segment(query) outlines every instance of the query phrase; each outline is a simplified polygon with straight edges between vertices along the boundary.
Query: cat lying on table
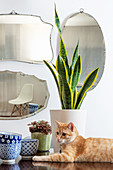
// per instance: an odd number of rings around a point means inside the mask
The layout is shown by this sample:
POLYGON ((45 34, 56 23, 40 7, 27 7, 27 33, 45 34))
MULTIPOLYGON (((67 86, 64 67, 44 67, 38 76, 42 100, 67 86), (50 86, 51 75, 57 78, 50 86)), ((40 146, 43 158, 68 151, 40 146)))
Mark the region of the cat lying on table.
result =
POLYGON ((62 148, 61 153, 55 153, 51 155, 45 156, 35 156, 33 157, 33 161, 39 161, 58 162, 113 162, 113 139, 99 138, 88 138, 86 139, 79 135, 77 130, 73 123, 71 121, 69 124, 63 123, 56 121, 57 125, 56 136, 57 141, 60 143, 61 147, 62 148))

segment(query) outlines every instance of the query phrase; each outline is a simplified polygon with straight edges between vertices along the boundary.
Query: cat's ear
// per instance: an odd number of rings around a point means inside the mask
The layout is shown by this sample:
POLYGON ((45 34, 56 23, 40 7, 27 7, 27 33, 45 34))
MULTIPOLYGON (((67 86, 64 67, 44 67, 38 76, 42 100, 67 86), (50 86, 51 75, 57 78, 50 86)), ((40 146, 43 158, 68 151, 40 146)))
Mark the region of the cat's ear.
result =
POLYGON ((59 127, 61 123, 59 121, 55 120, 56 123, 58 127, 59 127))
POLYGON ((73 123, 71 122, 70 122, 67 127, 69 128, 67 129, 69 129, 73 132, 74 131, 74 127, 75 127, 73 123))

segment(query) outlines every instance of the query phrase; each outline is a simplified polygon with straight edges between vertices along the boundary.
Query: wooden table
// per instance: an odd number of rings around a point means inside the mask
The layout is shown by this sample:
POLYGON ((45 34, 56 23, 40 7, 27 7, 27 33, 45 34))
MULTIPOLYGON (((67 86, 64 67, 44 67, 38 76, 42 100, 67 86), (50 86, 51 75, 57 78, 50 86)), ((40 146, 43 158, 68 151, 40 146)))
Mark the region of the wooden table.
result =
POLYGON ((46 163, 34 162, 30 160, 21 160, 18 164, 10 165, 6 165, 4 164, 0 165, 0 170, 113 170, 113 164, 107 163, 46 163))
MULTIPOLYGON (((21 158, 20 156, 17 162, 16 160, 16 163, 11 165, 1 164, 0 166, 0 170, 113 170, 113 164, 111 163, 52 163, 48 162, 50 163, 44 162, 35 162, 31 160, 25 160, 21 159, 21 158)), ((47 153, 38 153, 38 155, 48 155, 49 153, 45 152, 47 153)))

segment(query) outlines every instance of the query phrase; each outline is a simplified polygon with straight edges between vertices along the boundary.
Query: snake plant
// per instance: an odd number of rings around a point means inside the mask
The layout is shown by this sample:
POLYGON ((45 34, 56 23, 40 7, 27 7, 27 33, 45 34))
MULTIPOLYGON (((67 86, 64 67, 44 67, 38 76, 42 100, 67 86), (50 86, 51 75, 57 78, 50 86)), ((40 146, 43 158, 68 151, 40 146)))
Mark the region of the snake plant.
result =
POLYGON ((75 49, 71 60, 71 64, 69 65, 66 48, 62 37, 62 31, 59 17, 58 16, 56 9, 56 5, 55 8, 55 24, 58 30, 60 38, 60 41, 59 54, 56 60, 56 67, 53 63, 52 66, 46 61, 44 59, 44 62, 50 70, 54 78, 57 85, 60 98, 61 102, 62 109, 80 109, 82 103, 84 98, 85 98, 87 91, 91 88, 95 81, 97 77, 99 70, 99 68, 94 69, 86 78, 79 92, 77 92, 77 85, 79 81, 82 69, 81 57, 80 56, 78 52, 79 46, 79 44, 77 44, 75 49), (54 71, 55 69, 57 72, 57 73, 54 71))

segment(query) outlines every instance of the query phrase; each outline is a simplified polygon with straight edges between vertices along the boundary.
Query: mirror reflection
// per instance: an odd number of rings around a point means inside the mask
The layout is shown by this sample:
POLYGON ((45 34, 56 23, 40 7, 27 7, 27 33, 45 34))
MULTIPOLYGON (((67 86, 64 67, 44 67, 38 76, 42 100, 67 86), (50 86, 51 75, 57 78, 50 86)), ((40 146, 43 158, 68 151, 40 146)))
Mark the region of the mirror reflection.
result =
POLYGON ((50 38, 51 38, 52 25, 47 23, 43 22, 40 17, 36 16, 23 15, 19 15, 13 11, 13 13, 6 15, 0 15, 0 60, 11 60, 29 62, 35 63, 40 62, 42 62, 44 59, 50 61, 52 60, 53 55, 50 38))
POLYGON ((41 80, 36 77, 32 75, 27 75, 19 72, 1 71, 0 74, 0 119, 21 119, 29 117, 36 114, 46 108, 48 102, 49 96, 49 94, 46 82, 45 80, 41 80))
MULTIPOLYGON (((105 60, 105 45, 103 35, 100 27, 95 19, 91 16, 87 14, 82 11, 83 12, 76 13, 66 18, 62 25, 63 29, 62 34, 63 39, 66 45, 67 52, 69 60, 69 63, 70 61, 72 56, 76 45, 78 45, 77 44, 79 40, 79 53, 81 57, 82 61, 82 72, 80 80, 78 86, 78 88, 80 88, 84 81, 84 80, 89 73, 96 68, 99 67, 99 73, 96 81, 94 85, 93 84, 93 88, 97 85, 101 78, 104 70, 105 60)), ((58 50, 59 48, 59 39, 58 41, 58 50)))

